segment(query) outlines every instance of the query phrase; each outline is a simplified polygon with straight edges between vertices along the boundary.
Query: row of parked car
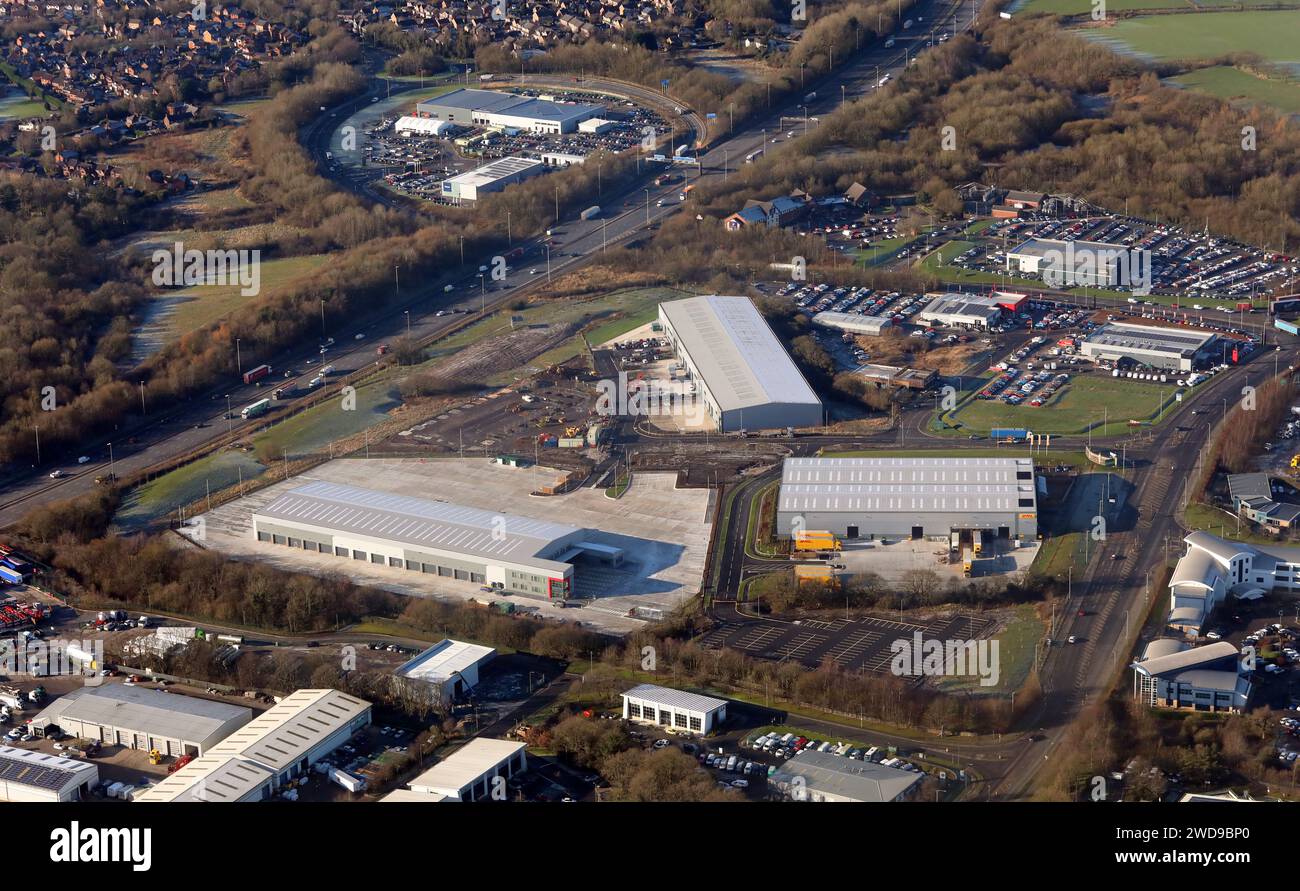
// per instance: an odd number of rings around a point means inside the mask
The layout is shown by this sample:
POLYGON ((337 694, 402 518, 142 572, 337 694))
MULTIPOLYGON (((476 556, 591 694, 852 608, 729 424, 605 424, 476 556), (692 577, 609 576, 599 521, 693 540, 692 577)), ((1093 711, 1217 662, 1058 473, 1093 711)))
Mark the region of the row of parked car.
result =
POLYGON ((792 733, 781 734, 770 732, 753 740, 749 745, 753 749, 770 753, 779 758, 787 758, 804 751, 816 751, 860 761, 876 763, 913 772, 921 772, 916 766, 900 758, 890 756, 886 748, 880 747, 859 748, 850 743, 826 741, 796 735, 792 733))

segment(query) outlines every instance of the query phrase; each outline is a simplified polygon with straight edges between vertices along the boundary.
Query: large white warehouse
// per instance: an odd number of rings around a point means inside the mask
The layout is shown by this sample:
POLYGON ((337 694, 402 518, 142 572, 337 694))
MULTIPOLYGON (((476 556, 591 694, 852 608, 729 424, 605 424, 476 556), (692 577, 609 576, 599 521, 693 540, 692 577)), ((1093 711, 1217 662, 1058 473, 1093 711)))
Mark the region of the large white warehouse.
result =
POLYGON ((487 164, 450 177, 442 182, 441 193, 443 199, 462 204, 468 204, 478 201, 482 195, 501 191, 507 186, 545 172, 548 168, 541 160, 512 156, 493 161, 487 164))
POLYGON ((659 320, 670 343, 698 387, 708 415, 722 432, 776 428, 818 426, 824 421, 822 403, 753 303, 745 296, 710 295, 662 303, 659 307, 659 320))
POLYGON ((455 580, 534 597, 562 600, 571 596, 575 568, 570 561, 588 552, 598 559, 615 562, 622 559, 622 550, 588 542, 590 531, 572 526, 449 503, 318 481, 289 490, 253 514, 254 534, 258 541, 455 580))
POLYGON ((1032 539, 1037 538, 1037 508, 1033 464, 1030 458, 895 457, 861 458, 785 458, 778 503, 777 526, 779 534, 790 536, 795 529, 826 530, 846 539, 899 538, 948 538, 952 532, 981 531, 1001 538, 1032 539))
POLYGON ((499 91, 475 89, 458 89, 449 93, 421 101, 416 108, 416 116, 447 121, 458 125, 474 125, 516 128, 535 133, 555 134, 570 133, 578 129, 580 123, 596 117, 605 110, 602 105, 555 101, 499 91))

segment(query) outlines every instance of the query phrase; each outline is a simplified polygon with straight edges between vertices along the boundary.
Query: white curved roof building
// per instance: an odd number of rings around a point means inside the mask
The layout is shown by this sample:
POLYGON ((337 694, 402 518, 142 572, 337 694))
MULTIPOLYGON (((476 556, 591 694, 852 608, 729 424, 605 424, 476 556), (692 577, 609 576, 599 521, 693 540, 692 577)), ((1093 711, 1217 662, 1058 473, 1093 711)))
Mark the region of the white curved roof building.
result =
POLYGON ((441 136, 454 129, 454 125, 447 121, 413 116, 402 116, 394 124, 394 132, 400 136, 441 136))

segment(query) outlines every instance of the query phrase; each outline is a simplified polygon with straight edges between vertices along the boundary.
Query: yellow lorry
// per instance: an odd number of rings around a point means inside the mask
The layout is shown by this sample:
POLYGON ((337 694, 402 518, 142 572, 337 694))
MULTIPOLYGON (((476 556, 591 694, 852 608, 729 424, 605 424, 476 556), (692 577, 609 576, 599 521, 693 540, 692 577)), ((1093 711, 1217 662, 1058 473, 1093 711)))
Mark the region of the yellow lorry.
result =
POLYGON ((830 531, 815 531, 804 530, 795 533, 793 540, 795 551, 837 551, 842 549, 842 543, 830 531))

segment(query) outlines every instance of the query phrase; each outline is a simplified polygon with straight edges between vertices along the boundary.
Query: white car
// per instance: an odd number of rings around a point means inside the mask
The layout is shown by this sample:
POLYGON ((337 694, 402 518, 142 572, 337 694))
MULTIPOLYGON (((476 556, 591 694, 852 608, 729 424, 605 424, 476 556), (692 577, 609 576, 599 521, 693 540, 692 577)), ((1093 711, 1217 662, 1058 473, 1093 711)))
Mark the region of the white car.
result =
POLYGON ((83 455, 76 460, 79 465, 83 465, 89 462, 90 458, 83 455))
POLYGON ((1205 635, 1207 639, 1212 640, 1220 640, 1222 636, 1219 632, 1215 631, 1210 631, 1205 635))
POLYGON ((49 478, 54 479, 58 479, 62 478, 66 474, 61 470, 54 470, 49 474, 49 478))
POLYGON ((1067 643, 1074 644, 1078 641, 1075 635, 1070 635, 1067 639, 1067 643))

